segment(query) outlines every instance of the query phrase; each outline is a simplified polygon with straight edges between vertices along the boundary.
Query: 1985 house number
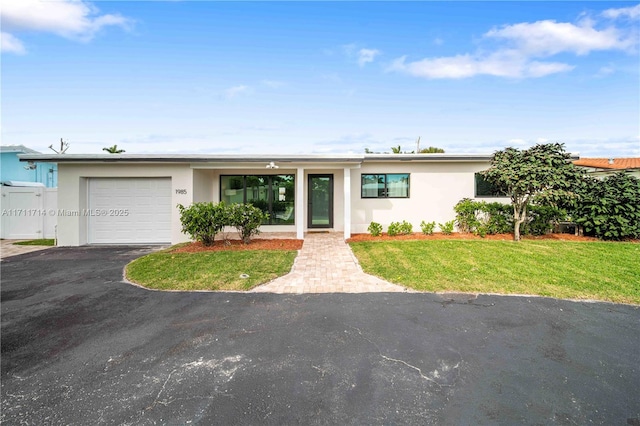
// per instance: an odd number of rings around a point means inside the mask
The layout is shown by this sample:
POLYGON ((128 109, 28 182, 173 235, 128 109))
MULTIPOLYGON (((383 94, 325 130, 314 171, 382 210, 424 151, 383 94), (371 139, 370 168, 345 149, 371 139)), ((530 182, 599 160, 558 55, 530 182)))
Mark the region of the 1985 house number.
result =
POLYGON ((175 189, 175 193, 178 194, 187 194, 187 190, 185 189, 175 189))

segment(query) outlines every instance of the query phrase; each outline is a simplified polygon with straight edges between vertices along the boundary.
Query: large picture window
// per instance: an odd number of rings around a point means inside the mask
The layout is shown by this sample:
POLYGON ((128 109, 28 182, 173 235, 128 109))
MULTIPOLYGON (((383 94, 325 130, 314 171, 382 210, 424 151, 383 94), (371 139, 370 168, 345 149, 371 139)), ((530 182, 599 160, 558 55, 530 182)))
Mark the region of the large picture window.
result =
POLYGON ((295 210, 295 184, 294 175, 235 175, 233 176, 221 176, 220 185, 221 183, 220 200, 228 204, 239 203, 250 203, 264 212, 269 214, 269 219, 262 224, 268 225, 273 224, 294 224, 295 210))
POLYGON ((410 175, 406 173, 394 174, 361 174, 361 198, 409 198, 409 179, 410 175))
POLYGON ((497 187, 485 180, 483 176, 479 173, 475 173, 475 191, 476 197, 506 197, 507 195, 503 192, 499 191, 497 187))

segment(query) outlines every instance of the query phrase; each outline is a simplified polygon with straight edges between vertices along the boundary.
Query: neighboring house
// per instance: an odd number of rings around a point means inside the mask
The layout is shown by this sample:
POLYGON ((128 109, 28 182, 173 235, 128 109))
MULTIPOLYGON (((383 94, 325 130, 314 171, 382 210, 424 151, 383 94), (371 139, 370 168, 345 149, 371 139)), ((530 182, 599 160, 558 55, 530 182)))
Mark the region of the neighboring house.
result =
POLYGON ((353 233, 365 233, 372 220, 386 227, 390 222, 408 220, 417 230, 422 220, 444 223, 455 218, 454 205, 463 198, 483 198, 491 194, 476 173, 489 168, 491 155, 411 154, 295 155, 258 155, 250 157, 235 155, 137 155, 125 154, 81 155, 75 154, 55 155, 21 154, 22 161, 57 162, 59 173, 58 214, 58 245, 73 246, 88 244, 177 243, 189 240, 181 229, 178 203, 187 206, 194 202, 249 202, 270 213, 270 218, 261 228, 262 232, 292 232, 302 239, 305 232, 329 230, 343 233, 346 239, 353 233))
POLYGON ((582 158, 573 162, 577 166, 584 168, 588 173, 596 177, 604 177, 623 171, 636 177, 640 178, 640 157, 633 157, 629 158, 582 158))
POLYGON ((57 203, 57 165, 53 162, 40 163, 36 162, 21 162, 18 155, 25 154, 39 155, 39 153, 22 145, 0 146, 1 161, 0 166, 0 182, 2 182, 0 204, 2 215, 0 223, 0 237, 7 239, 25 239, 54 238, 56 231, 56 215, 47 215, 48 211, 55 211, 57 203))
POLYGON ((29 163, 21 162, 17 155, 24 154, 40 154, 39 152, 26 147, 22 145, 7 145, 5 146, 0 146, 0 182, 36 182, 41 183, 46 187, 52 188, 57 187, 57 165, 55 162, 51 163, 29 163))

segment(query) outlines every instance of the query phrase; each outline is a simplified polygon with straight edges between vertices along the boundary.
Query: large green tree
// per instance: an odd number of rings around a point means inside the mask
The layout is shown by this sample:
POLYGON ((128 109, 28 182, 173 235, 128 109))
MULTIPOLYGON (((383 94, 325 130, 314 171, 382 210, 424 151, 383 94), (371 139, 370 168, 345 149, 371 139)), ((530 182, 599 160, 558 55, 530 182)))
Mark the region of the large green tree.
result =
POLYGON ((572 187, 582 174, 573 166, 569 154, 565 152, 563 144, 559 143, 537 144, 529 149, 521 150, 511 147, 496 152, 492 158, 490 168, 482 173, 485 179, 496 187, 500 192, 508 194, 512 203, 514 215, 514 241, 520 241, 520 227, 527 219, 527 208, 530 203, 545 205, 558 205, 568 199, 574 197, 572 187))

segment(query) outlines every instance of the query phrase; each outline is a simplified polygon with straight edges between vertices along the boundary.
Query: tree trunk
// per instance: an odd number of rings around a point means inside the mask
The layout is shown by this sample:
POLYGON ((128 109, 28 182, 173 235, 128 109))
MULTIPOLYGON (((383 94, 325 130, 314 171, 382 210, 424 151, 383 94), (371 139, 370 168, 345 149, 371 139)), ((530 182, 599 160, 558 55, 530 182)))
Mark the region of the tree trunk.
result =
POLYGON ((514 204, 514 241, 520 241, 520 225, 525 221, 526 217, 526 203, 522 204, 514 204))

